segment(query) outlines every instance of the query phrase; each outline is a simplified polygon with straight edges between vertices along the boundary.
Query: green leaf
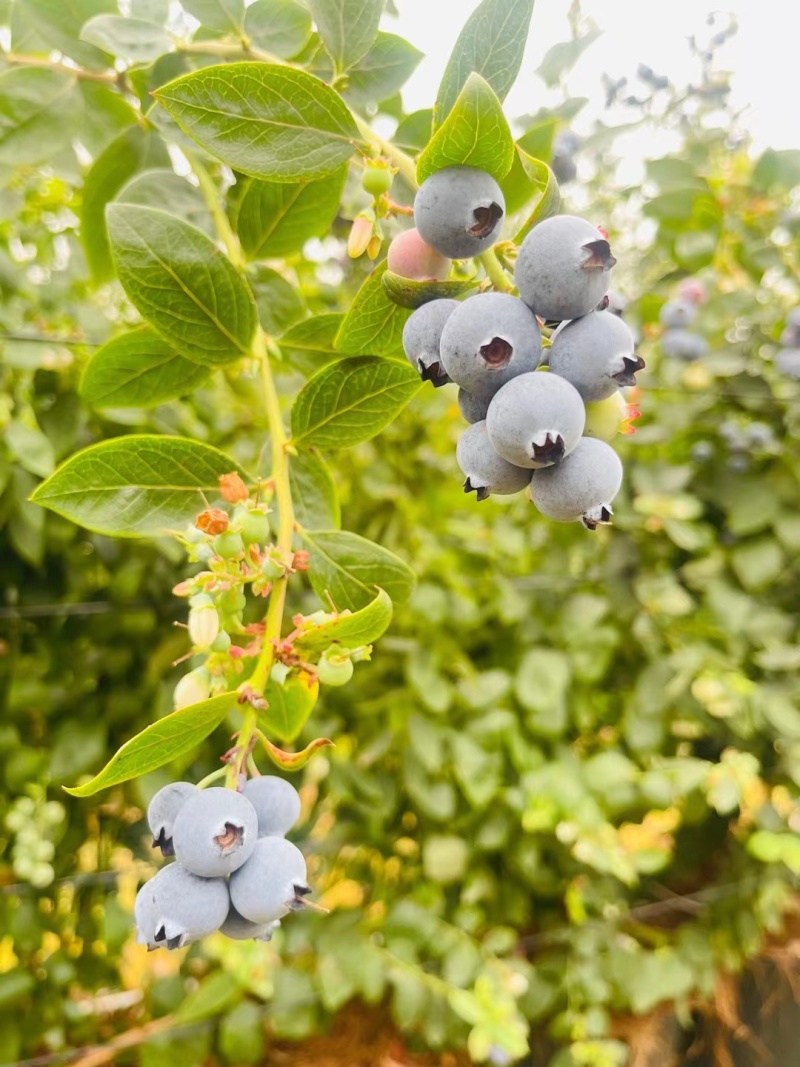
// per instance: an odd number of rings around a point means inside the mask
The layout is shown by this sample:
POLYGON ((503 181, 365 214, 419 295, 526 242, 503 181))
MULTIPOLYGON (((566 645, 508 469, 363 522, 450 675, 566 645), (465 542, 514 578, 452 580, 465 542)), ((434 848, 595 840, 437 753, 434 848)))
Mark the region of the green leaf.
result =
POLYGON ((70 141, 75 127, 80 100, 75 88, 76 82, 72 76, 54 70, 19 67, 3 71, 0 75, 0 164, 11 166, 36 166, 50 161, 70 141))
POLYGON ((516 156, 528 180, 532 194, 536 196, 536 200, 514 237, 515 243, 520 243, 531 229, 538 223, 558 212, 561 200, 560 190, 556 178, 549 166, 541 160, 534 159, 517 146, 516 156))
POLYGON ((170 169, 158 168, 146 170, 137 174, 126 183, 115 198, 118 203, 138 204, 147 207, 155 207, 194 226, 213 237, 216 233, 208 208, 199 189, 170 169))
POLYGON ((341 524, 341 510, 337 491, 333 476, 324 461, 316 453, 302 451, 291 457, 290 469, 290 484, 296 522, 308 529, 338 529, 341 524))
POLYGON ((501 101, 506 97, 520 70, 533 9, 534 0, 483 0, 469 18, 458 38, 439 87, 434 113, 436 128, 444 122, 471 73, 478 73, 486 80, 501 101))
POLYGON ((117 0, 24 0, 24 11, 25 15, 35 27, 37 34, 51 46, 83 66, 103 69, 109 66, 108 55, 92 44, 79 40, 80 29, 94 16, 102 14, 118 14, 117 0))
POLYGON ((324 747, 333 747, 334 743, 326 738, 318 738, 310 742, 305 748, 298 752, 286 752, 277 747, 262 734, 261 739, 262 745, 271 761, 282 770, 290 772, 299 771, 324 747))
POLYGON ((340 357, 335 346, 335 341, 345 317, 341 312, 314 316, 301 322, 290 328, 281 338, 279 343, 284 357, 305 373, 314 373, 324 364, 340 357))
POLYGON ((468 78, 446 120, 439 128, 417 162, 417 179, 421 183, 433 173, 447 166, 461 164, 483 169, 499 181, 509 172, 514 158, 514 142, 499 99, 491 87, 479 74, 473 73, 468 78))
POLYGON ((392 601, 384 590, 380 589, 376 597, 366 606, 355 612, 345 611, 330 620, 318 624, 308 622, 308 629, 295 639, 294 644, 298 651, 307 652, 322 652, 335 643, 346 649, 355 649, 371 644, 384 634, 391 622, 393 611, 392 601))
POLYGON ((163 141, 155 132, 136 125, 119 135, 94 162, 85 179, 81 212, 81 237, 89 268, 95 283, 104 282, 113 276, 113 267, 105 217, 106 208, 134 174, 145 167, 169 165, 169 157, 163 141))
POLYGON ((268 680, 264 695, 269 707, 258 714, 258 725, 260 729, 284 742, 291 742, 297 738, 308 720, 317 702, 319 691, 319 683, 316 675, 302 669, 290 673, 282 683, 272 677, 268 680))
POLYGON ((181 0, 181 6, 204 26, 224 34, 237 33, 241 31, 244 19, 244 0, 181 0))
POLYGON ((74 796, 83 797, 90 796, 106 788, 143 775, 159 768, 190 751, 213 732, 213 731, 238 704, 238 693, 230 692, 178 710, 155 722, 123 745, 101 771, 86 784, 64 790, 74 796))
POLYGON ((113 203, 107 209, 107 222, 113 257, 120 281, 131 301, 146 321, 182 355, 196 362, 211 366, 229 362, 247 353, 256 325, 256 313, 252 295, 230 262, 207 236, 192 226, 161 211, 136 205, 113 203))
POLYGON ((429 142, 431 135, 433 116, 433 109, 421 109, 411 114, 400 122, 393 136, 392 141, 395 145, 415 155, 421 152, 429 142))
POLYGON ((181 1026, 219 1016, 230 1007, 241 999, 241 988, 235 978, 227 972, 217 971, 205 978, 198 987, 188 994, 179 1007, 175 1014, 176 1025, 181 1026))
POLYGON ((5 441, 10 453, 25 470, 39 478, 48 478, 55 468, 55 456, 52 444, 42 431, 18 419, 11 419, 5 429, 5 441))
POLYGON ((105 441, 78 452, 58 468, 55 473, 38 487, 30 498, 35 502, 90 530, 111 536, 132 537, 162 534, 170 529, 180 529, 210 502, 220 499, 218 479, 221 475, 241 470, 231 458, 211 446, 185 438, 151 435, 130 435, 105 441))
POLYGON ((308 239, 328 234, 339 209, 348 172, 346 164, 322 179, 292 184, 245 179, 237 184, 230 210, 232 224, 240 239, 244 253, 250 259, 285 257, 300 252, 308 239))
POLYGON ((257 0, 246 8, 245 23, 245 32, 255 47, 283 59, 289 59, 297 55, 310 39, 312 30, 311 17, 306 8, 296 0, 257 0))
POLYGON ((108 84, 89 81, 81 79, 78 86, 82 100, 81 114, 77 132, 77 137, 95 160, 121 132, 137 124, 137 113, 130 103, 108 84))
POLYGON ((170 0, 131 0, 130 5, 130 13, 132 17, 150 22, 154 22, 160 26, 167 22, 169 15, 170 0))
POLYGON ((344 98, 358 108, 379 103, 398 91, 406 82, 423 58, 423 54, 402 37, 380 31, 371 49, 349 72, 347 85, 343 92, 344 98))
POLYGON ((306 317, 306 307, 298 292, 288 280, 279 272, 267 267, 259 267, 250 275, 250 283, 254 293, 261 326, 270 335, 277 335, 306 317))
POLYGON ((759 158, 754 166, 751 180, 754 187, 765 192, 776 186, 792 189, 800 183, 800 149, 789 149, 778 151, 768 148, 759 158))
POLYGON ((405 562, 385 548, 349 531, 310 531, 303 529, 301 537, 310 555, 309 579, 314 590, 322 601, 327 603, 327 593, 338 611, 348 609, 356 611, 372 602, 376 594, 376 588, 385 590, 394 603, 404 603, 412 593, 415 579, 413 571, 405 562))
POLYGON ((187 395, 208 378, 208 368, 181 357, 146 326, 112 339, 95 352, 85 367, 80 384, 80 394, 87 404, 96 408, 118 408, 122 407, 149 408, 174 398, 187 395))
POLYGON ((308 5, 325 48, 333 60, 338 73, 343 73, 365 56, 375 41, 384 7, 384 0, 308 0, 308 5))
POLYGON ((593 26, 588 32, 569 41, 556 43, 549 49, 537 70, 538 74, 549 88, 556 86, 563 75, 571 69, 583 53, 603 32, 597 27, 593 26))
POLYGON ((365 356, 336 362, 322 369, 306 383, 295 400, 291 414, 292 444, 327 448, 348 447, 372 438, 392 422, 422 386, 418 373, 409 363, 372 356, 365 356))
POLYGON ((470 280, 417 281, 394 274, 387 270, 383 275, 383 285, 391 301, 403 308, 415 309, 430 301, 445 298, 455 298, 478 286, 478 279, 470 280))
POLYGON ((152 62, 161 55, 172 50, 174 46, 171 35, 163 28, 153 23, 136 18, 129 18, 112 14, 101 14, 89 20, 83 27, 79 38, 130 64, 144 64, 152 62))
POLYGON ((336 339, 336 348, 347 355, 367 354, 392 356, 402 354, 402 331, 410 313, 390 300, 383 284, 383 277, 386 271, 385 260, 367 278, 356 295, 342 323, 336 339))
POLYGON ((765 863, 775 863, 782 862, 794 873, 800 875, 800 840, 795 834, 783 832, 778 833, 764 830, 760 830, 752 834, 747 841, 747 850, 757 859, 765 863))
POLYGON ((359 133, 352 116, 337 93, 320 80, 302 70, 257 62, 244 62, 206 68, 186 74, 153 93, 183 129, 204 148, 237 171, 272 181, 294 182, 333 173, 350 158, 359 141, 359 133))

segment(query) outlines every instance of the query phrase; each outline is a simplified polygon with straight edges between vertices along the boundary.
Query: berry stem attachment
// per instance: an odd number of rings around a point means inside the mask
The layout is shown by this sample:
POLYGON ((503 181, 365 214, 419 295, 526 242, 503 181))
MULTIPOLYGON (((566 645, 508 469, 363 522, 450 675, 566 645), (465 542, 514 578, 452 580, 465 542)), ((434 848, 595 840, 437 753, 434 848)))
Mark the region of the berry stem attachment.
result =
POLYGON ((197 783, 197 788, 202 789, 225 776, 228 770, 227 766, 224 766, 210 773, 197 783))
POLYGON ((510 293, 514 291, 514 285, 502 266, 494 250, 490 249, 477 257, 482 265, 488 277, 491 281, 495 289, 501 292, 510 293))

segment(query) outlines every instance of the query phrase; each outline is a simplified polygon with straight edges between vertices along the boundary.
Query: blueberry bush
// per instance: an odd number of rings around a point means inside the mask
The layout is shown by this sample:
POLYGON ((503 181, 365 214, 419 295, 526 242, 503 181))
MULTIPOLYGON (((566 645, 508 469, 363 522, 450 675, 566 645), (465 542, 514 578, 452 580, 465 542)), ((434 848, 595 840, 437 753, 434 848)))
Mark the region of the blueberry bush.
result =
POLYGON ((391 30, 392 0, 74 0, 0 4, 0 290, 0 574, 0 1063, 264 1063, 276 1058, 551 1064, 734 1063, 725 1043, 738 1026, 736 976, 755 957, 787 955, 800 866, 800 710, 797 693, 798 310, 800 303, 800 153, 750 150, 714 55, 733 27, 715 18, 693 42, 697 81, 684 89, 649 68, 602 85, 609 116, 576 137, 583 102, 568 92, 569 70, 597 33, 572 5, 572 40, 552 44, 537 74, 563 101, 525 116, 506 116, 502 104, 522 65, 533 0, 483 0, 465 23, 431 109, 405 114, 400 92, 421 54, 391 30), (648 162, 639 181, 624 178, 624 136, 654 129, 680 147, 648 162))

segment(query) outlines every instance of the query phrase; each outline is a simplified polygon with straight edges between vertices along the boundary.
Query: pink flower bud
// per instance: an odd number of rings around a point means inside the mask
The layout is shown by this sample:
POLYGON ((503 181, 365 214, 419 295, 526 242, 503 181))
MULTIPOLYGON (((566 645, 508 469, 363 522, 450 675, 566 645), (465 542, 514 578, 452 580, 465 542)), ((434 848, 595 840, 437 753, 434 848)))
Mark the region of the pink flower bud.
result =
POLYGON ((206 649, 215 641, 220 629, 220 620, 217 612, 213 605, 192 608, 189 613, 188 626, 190 639, 195 647, 201 649, 206 649))

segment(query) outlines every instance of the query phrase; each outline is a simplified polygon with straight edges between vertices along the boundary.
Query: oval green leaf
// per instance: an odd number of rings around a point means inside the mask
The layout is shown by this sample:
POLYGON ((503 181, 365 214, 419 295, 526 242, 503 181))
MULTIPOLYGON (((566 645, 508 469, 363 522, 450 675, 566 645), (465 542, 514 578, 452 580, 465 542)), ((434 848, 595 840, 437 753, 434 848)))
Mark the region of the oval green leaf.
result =
POLYGON ((309 12, 298 0, 256 0, 246 8, 245 23, 245 33, 251 40, 254 46, 280 58, 289 59, 296 56, 310 39, 312 31, 312 24, 309 12))
POLYGON ((157 333, 181 355, 196 362, 211 366, 229 362, 247 353, 256 325, 255 305, 251 293, 232 265, 210 238, 194 227, 159 210, 132 204, 109 204, 106 215, 113 257, 119 278, 131 302, 157 333))
POLYGON ((245 179, 241 186, 237 185, 231 208, 231 220, 247 259, 280 258, 300 252, 308 239, 328 234, 339 208, 349 167, 343 165, 332 174, 317 180, 293 184, 245 179))
POLYGON ((315 373, 322 365, 340 358, 340 353, 336 351, 335 341, 345 317, 343 313, 329 313, 304 320, 291 327, 279 340, 282 355, 294 366, 306 374, 315 373))
POLYGON ((309 529, 338 529, 341 524, 341 512, 337 489, 332 473, 322 459, 315 452, 301 452, 291 457, 290 468, 290 482, 295 518, 300 525, 309 529))
POLYGON ((544 161, 533 158, 517 145, 517 158, 530 184, 531 195, 536 197, 534 204, 529 210, 527 216, 514 237, 515 243, 519 244, 535 225, 558 212, 561 200, 560 190, 553 171, 544 161))
POLYGON ((244 0, 181 0, 181 6, 204 26, 223 34, 240 33, 245 15, 245 9, 244 0))
POLYGON ((394 603, 403 603, 411 594, 415 581, 414 573, 404 561, 385 548, 349 531, 309 531, 304 529, 299 532, 310 555, 309 579, 314 590, 323 602, 328 603, 328 594, 338 611, 356 611, 369 605, 375 598, 377 589, 384 589, 394 603))
POLYGON ((451 165, 465 165, 483 169, 499 181, 510 171, 514 156, 514 141, 500 101, 491 87, 479 74, 473 73, 468 78, 445 122, 441 125, 417 162, 417 179, 421 183, 434 172, 451 165))
POLYGON ((238 693, 230 692, 178 710, 155 722, 123 745, 101 771, 87 783, 71 788, 65 787, 65 791, 76 797, 87 797, 109 787, 151 772, 190 751, 210 734, 238 704, 238 693))
POLYGON ((11 166, 34 166, 50 161, 72 137, 80 100, 67 100, 75 91, 75 79, 68 74, 52 70, 20 67, 3 71, 0 75, 0 164, 11 166))
POLYGON ((136 537, 162 534, 168 530, 181 528, 209 504, 220 500, 218 479, 221 475, 237 471, 247 479, 234 460, 213 447, 184 438, 153 435, 130 435, 91 446, 72 456, 35 490, 31 498, 35 503, 54 511, 79 525, 98 533, 121 537, 136 537))
POLYGON ((118 408, 122 407, 149 408, 174 398, 189 394, 209 376, 208 368, 181 357, 146 326, 112 339, 95 352, 85 367, 80 384, 80 393, 85 402, 94 408, 118 408))
POLYGON ((354 106, 361 108, 376 104, 390 97, 403 86, 421 61, 423 54, 403 38, 394 34, 379 32, 371 50, 349 71, 347 85, 343 92, 345 99, 354 106))
POLYGON ((331 174, 351 157, 360 137, 355 122, 340 96, 324 82, 302 70, 257 62, 244 62, 204 68, 180 77, 153 93, 183 129, 206 150, 236 170, 254 177, 275 181, 292 182, 331 174))
POLYGON ((385 632, 391 622, 393 611, 392 600, 385 591, 380 589, 375 599, 365 607, 354 612, 348 611, 341 612, 334 618, 318 624, 309 621, 303 633, 294 640, 294 646, 300 653, 313 652, 322 652, 334 643, 350 650, 371 644, 385 632))
POLYGON ((336 339, 336 346, 339 351, 349 355, 371 354, 392 356, 402 354, 402 331, 410 313, 390 300, 382 281, 387 267, 384 260, 367 278, 356 295, 343 321, 336 339))
POLYGON ((476 287, 479 283, 478 279, 468 280, 419 281, 404 278, 387 270, 383 276, 383 285, 391 301, 402 308, 415 309, 433 300, 445 298, 456 298, 476 287))
POLYGON ((284 682, 280 683, 273 678, 269 678, 264 695, 269 707, 258 714, 258 724, 260 729, 284 742, 291 742, 299 735, 309 718, 317 701, 319 692, 319 683, 316 675, 302 669, 288 675, 284 682))
POLYGON ((365 56, 375 41, 384 6, 384 0, 308 0, 308 5, 325 48, 333 60, 337 73, 343 73, 365 56))
POLYGON ((338 361, 323 368, 307 382, 296 398, 291 414, 292 444, 327 448, 348 447, 372 438, 392 422, 422 386, 418 373, 408 363, 371 355, 338 361))
POLYGON ((112 14, 101 14, 90 19, 81 29, 80 39, 91 44, 129 64, 145 64, 153 62, 160 56, 172 50, 174 46, 172 37, 168 31, 149 21, 112 14))
POLYGON ((521 66, 533 10, 534 0, 482 0, 467 22, 458 38, 439 87, 435 108, 435 127, 440 126, 445 121, 470 74, 474 72, 482 76, 492 88, 499 99, 504 100, 515 81, 521 66))

